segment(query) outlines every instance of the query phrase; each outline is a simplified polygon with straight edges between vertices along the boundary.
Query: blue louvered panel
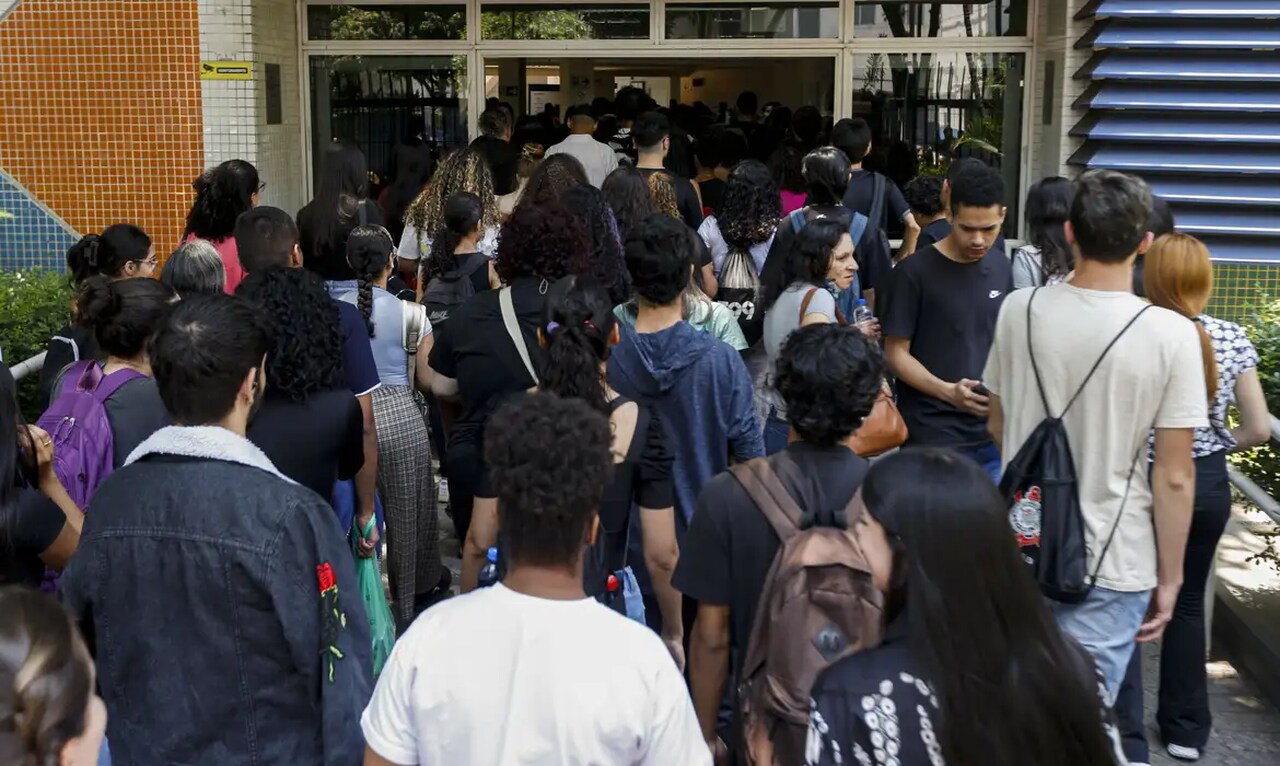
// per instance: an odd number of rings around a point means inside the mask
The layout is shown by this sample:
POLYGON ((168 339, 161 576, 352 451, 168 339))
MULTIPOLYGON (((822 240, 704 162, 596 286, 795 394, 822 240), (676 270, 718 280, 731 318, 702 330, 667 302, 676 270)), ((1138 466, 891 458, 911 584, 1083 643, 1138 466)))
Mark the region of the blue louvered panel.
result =
POLYGON ((1206 81, 1249 84, 1260 82, 1280 82, 1280 56, 1261 56, 1254 52, 1186 52, 1174 57, 1162 52, 1113 50, 1096 53, 1082 69, 1081 74, 1095 80, 1135 80, 1143 82, 1158 82, 1162 81, 1202 83, 1206 81))
POLYGON ((1070 132, 1084 142, 1068 161, 1080 167, 1117 169, 1143 176, 1173 206, 1180 229, 1202 237, 1218 260, 1280 263, 1280 0, 1091 0, 1076 17, 1094 22, 1076 46, 1093 50, 1092 57, 1075 75, 1090 82, 1074 105, 1082 116, 1070 132))

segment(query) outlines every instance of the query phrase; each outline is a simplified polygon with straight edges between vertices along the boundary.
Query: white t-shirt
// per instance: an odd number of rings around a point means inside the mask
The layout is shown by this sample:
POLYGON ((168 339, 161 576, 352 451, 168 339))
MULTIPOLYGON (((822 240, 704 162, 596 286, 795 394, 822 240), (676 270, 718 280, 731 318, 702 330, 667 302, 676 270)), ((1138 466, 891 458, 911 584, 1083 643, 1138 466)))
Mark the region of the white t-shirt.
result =
POLYGON ((424 613, 397 643, 361 721, 367 743, 380 757, 404 765, 567 766, 609 765, 710 766, 712 757, 703 739, 685 683, 661 640, 649 629, 614 612, 593 600, 553 601, 520 594, 499 584, 443 602, 424 613))
MULTIPOLYGON (((397 251, 398 257, 408 260, 419 261, 424 258, 430 258, 432 240, 430 236, 420 234, 414 225, 406 221, 400 243, 397 251)), ((499 227, 485 227, 476 250, 491 258, 496 257, 500 232, 499 227)))
MULTIPOLYGON (((1112 590, 1130 592, 1149 590, 1157 584, 1157 556, 1145 446, 1151 428, 1198 428, 1207 426, 1208 402, 1197 330, 1190 320, 1166 309, 1150 307, 1116 343, 1064 419, 1071 445, 1085 527, 1090 573, 1098 566, 1097 558, 1116 522, 1128 484, 1128 497, 1114 539, 1100 567, 1097 584, 1112 590)), ((1027 303, 1035 293, 1031 322, 1034 353, 1053 415, 1059 415, 1103 351, 1146 303, 1132 294, 1081 289, 1066 283, 1044 288, 1011 292, 1002 307, 982 382, 1000 398, 1004 417, 1003 456, 1006 466, 1046 414, 1027 352, 1027 303)))
MULTIPOLYGON (((706 218, 698 229, 698 233, 707 245, 712 257, 713 269, 717 277, 721 274, 725 261, 729 254, 729 246, 720 230, 717 217, 713 215, 706 218)), ((748 250, 753 262, 757 276, 762 273, 765 260, 774 240, 775 235, 771 235, 768 239, 763 242, 752 245, 748 250)))
POLYGON ((547 157, 562 153, 571 155, 578 160, 583 167, 590 184, 600 189, 608 175, 618 167, 618 157, 608 145, 595 140, 591 135, 581 134, 572 134, 559 143, 549 148, 546 152, 547 157))

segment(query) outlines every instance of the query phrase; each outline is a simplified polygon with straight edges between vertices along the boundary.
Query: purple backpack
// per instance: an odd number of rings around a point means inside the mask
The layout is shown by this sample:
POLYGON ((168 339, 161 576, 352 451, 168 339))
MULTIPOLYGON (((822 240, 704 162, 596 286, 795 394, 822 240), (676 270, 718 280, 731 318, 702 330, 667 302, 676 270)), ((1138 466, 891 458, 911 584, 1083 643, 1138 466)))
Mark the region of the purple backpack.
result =
POLYGON ((125 384, 146 376, 127 368, 104 376, 102 367, 92 359, 75 363, 66 369, 58 394, 49 407, 38 419, 37 425, 50 434, 54 449, 54 472, 73 501, 82 509, 87 509, 90 499, 98 487, 113 470, 113 436, 104 403, 125 384))

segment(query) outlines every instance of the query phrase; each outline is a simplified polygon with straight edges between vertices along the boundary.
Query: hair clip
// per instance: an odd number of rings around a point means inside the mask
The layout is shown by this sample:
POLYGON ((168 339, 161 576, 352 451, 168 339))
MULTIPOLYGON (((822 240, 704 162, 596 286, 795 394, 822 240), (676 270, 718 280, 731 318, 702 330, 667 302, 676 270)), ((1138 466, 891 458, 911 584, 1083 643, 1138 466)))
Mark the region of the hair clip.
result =
POLYGON ((546 329, 546 333, 548 336, 561 327, 560 323, 552 321, 547 324, 546 329))
POLYGON ((594 331, 596 329, 594 325, 590 319, 585 319, 583 322, 584 325, 594 331))

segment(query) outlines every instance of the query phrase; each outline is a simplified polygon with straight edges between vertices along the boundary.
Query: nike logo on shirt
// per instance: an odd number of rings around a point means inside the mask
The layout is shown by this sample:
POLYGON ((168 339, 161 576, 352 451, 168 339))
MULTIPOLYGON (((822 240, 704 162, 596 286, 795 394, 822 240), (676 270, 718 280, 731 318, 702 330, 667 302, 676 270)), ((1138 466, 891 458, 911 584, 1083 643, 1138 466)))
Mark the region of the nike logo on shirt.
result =
POLYGON ((997 290, 992 290, 989 294, 989 298, 992 299, 998 298, 1001 294, 1001 291, 997 290))

